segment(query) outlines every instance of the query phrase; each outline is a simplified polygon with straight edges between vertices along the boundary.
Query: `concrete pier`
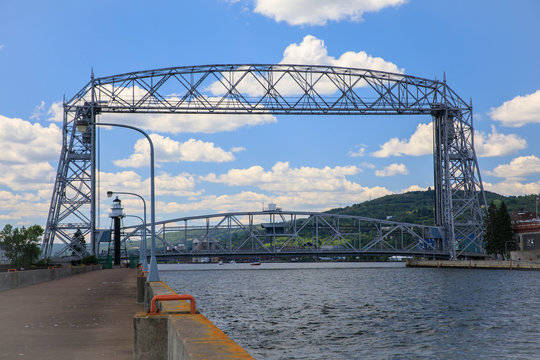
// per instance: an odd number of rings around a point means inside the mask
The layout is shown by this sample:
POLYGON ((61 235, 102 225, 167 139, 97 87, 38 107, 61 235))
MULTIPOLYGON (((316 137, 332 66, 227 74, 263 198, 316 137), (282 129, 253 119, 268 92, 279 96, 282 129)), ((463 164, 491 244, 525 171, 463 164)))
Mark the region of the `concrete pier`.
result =
POLYGON ((133 359, 133 315, 143 310, 143 305, 136 304, 136 285, 138 270, 123 268, 90 272, 16 289, 0 291, 0 359, 49 359, 53 360, 72 359, 133 359))
POLYGON ((518 270, 540 270, 540 263, 527 261, 515 261, 511 260, 505 261, 475 260, 419 260, 409 259, 405 262, 407 267, 420 267, 443 268, 459 268, 482 269, 518 270))

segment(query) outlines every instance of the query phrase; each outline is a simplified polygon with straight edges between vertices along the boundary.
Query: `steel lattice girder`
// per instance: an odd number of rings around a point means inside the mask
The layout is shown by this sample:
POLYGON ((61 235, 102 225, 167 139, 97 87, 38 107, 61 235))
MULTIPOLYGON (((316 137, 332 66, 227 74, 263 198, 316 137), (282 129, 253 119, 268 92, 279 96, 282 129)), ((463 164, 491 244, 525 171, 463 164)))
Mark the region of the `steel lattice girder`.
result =
MULTIPOLYGON (((442 227, 402 223, 357 216, 310 212, 280 211, 260 211, 203 215, 156 222, 156 226, 160 227, 158 238, 164 246, 159 254, 166 256, 200 256, 253 255, 307 254, 323 256, 327 254, 391 254, 438 256, 448 255, 448 250, 439 235, 443 233, 442 227), (168 241, 166 234, 174 236, 183 248, 174 247, 168 241), (188 242, 195 239, 198 243, 188 250, 188 242)), ((141 226, 124 227, 128 234, 124 240, 141 236, 141 226)), ((469 252, 463 253, 470 256, 476 254, 469 252)))
POLYGON ((434 117, 434 184, 436 192, 436 224, 444 227, 450 256, 455 257, 473 247, 482 252, 482 219, 485 200, 473 143, 472 106, 464 101, 444 82, 411 76, 371 70, 316 65, 252 64, 242 65, 215 65, 178 67, 137 72, 98 78, 94 78, 70 100, 64 103, 64 140, 43 243, 45 257, 49 255, 57 230, 75 217, 82 221, 78 227, 93 235, 95 230, 95 127, 86 139, 75 131, 74 122, 84 117, 94 123, 100 113, 231 114, 322 115, 403 115, 426 114, 434 117), (75 207, 67 196, 68 189, 79 201, 75 207))

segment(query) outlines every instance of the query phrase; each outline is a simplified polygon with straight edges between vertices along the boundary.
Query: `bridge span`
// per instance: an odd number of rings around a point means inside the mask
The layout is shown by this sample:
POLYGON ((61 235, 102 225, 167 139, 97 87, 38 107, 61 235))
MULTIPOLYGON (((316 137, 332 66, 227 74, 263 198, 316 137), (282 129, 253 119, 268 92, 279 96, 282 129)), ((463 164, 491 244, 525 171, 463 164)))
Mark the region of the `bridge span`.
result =
MULTIPOLYGON (((420 241, 421 245, 433 251, 445 250, 452 259, 469 253, 483 254, 483 208, 486 203, 474 146, 474 137, 472 104, 458 95, 446 82, 402 74, 363 69, 316 65, 274 64, 220 64, 176 67, 135 72, 91 79, 74 97, 64 102, 63 141, 42 247, 42 257, 52 256, 53 242, 64 242, 64 249, 82 258, 88 252, 79 248, 74 235, 79 230, 95 246, 96 234, 96 214, 99 204, 97 128, 103 115, 129 114, 130 118, 152 114, 171 116, 182 114, 213 114, 301 116, 360 115, 431 115, 433 122, 433 156, 436 224, 444 240, 442 245, 430 247, 428 241, 420 241)), ((250 248, 269 252, 286 251, 288 246, 296 242, 295 248, 306 247, 316 252, 335 246, 362 251, 372 251, 378 247, 411 251, 419 244, 405 239, 439 239, 417 235, 411 225, 371 222, 371 230, 354 236, 339 230, 322 216, 313 214, 312 218, 325 224, 329 237, 314 236, 309 242, 294 231, 269 233, 269 227, 256 233, 249 225, 241 224, 231 234, 239 231, 250 234, 238 243, 219 241, 214 244, 222 252, 236 253, 250 248), (370 233, 379 235, 369 238, 370 233)), ((238 216, 224 216, 225 221, 238 222, 238 216)), ((354 223, 352 219, 338 218, 342 222, 354 223)), ((212 227, 212 236, 222 231, 212 227)), ((357 219, 356 223, 361 224, 367 220, 357 219)))
MULTIPOLYGON (((337 256, 382 255, 425 256, 441 258, 449 256, 448 243, 444 238, 443 227, 405 223, 357 216, 315 212, 271 210, 273 211, 236 212, 186 217, 156 222, 157 256, 163 259, 203 256, 207 257, 278 256, 337 256)), ((143 239, 143 225, 124 227, 124 241, 143 239)), ((478 252, 466 252, 470 256, 479 256, 478 252)))

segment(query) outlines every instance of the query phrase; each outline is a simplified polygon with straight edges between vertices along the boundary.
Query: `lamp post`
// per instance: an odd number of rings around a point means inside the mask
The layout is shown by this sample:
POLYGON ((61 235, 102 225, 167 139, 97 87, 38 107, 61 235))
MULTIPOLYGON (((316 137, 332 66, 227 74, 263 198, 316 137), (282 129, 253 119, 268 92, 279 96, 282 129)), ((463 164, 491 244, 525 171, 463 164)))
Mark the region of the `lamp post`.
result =
MULTIPOLYGON (((147 242, 146 231, 146 203, 144 198, 138 194, 130 192, 107 191, 107 196, 110 198, 114 194, 119 194, 132 195, 137 197, 141 199, 143 203, 143 213, 144 221, 142 218, 143 224, 143 235, 140 248, 139 249, 139 254, 142 267, 143 271, 148 271, 147 254, 147 247, 146 240, 147 242)), ((129 215, 129 216, 137 217, 133 215, 129 215)))
POLYGON ((134 130, 145 136, 149 143, 150 147, 150 160, 151 200, 150 204, 151 212, 151 258, 149 272, 147 280, 149 282, 159 281, 159 275, 156 257, 155 256, 155 192, 154 169, 154 146, 148 134, 142 130, 136 127, 122 124, 106 123, 99 123, 95 122, 91 124, 87 117, 83 117, 78 119, 75 123, 77 130, 83 133, 88 132, 88 125, 105 126, 120 127, 134 130))
POLYGON ((507 251, 508 253, 507 248, 507 244, 512 243, 515 241, 506 241, 504 245, 505 249, 505 253, 504 256, 506 261, 507 255, 507 251))

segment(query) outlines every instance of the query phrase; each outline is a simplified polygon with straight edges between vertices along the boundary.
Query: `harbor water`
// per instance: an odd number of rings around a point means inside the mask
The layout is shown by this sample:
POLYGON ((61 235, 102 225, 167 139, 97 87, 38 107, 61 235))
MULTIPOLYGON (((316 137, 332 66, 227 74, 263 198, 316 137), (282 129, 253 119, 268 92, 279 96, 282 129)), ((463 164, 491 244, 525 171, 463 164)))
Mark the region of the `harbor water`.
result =
POLYGON ((179 293, 193 294, 200 311, 257 359, 492 359, 540 359, 540 273, 533 271, 404 268, 403 263, 292 263, 276 264, 264 263, 259 266, 226 263, 222 265, 214 264, 160 265, 160 278, 179 293))

